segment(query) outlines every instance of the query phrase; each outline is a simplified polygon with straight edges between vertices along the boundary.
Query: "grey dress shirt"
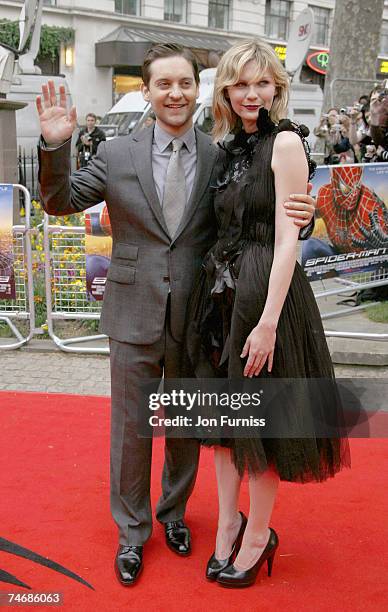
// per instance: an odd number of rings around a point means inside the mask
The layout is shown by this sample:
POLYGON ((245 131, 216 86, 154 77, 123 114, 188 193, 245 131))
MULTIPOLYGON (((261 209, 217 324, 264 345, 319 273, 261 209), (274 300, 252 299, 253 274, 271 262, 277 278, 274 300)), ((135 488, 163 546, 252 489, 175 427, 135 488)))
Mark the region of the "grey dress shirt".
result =
MULTIPOLYGON (((154 129, 154 133, 152 147, 152 166, 153 176, 158 197, 162 206, 167 169, 172 151, 171 143, 175 137, 163 130, 156 121, 154 129)), ((187 201, 189 200, 193 187, 197 161, 197 151, 194 127, 191 127, 187 132, 177 139, 183 141, 184 145, 181 150, 181 158, 185 173, 186 185, 186 193, 187 201)))

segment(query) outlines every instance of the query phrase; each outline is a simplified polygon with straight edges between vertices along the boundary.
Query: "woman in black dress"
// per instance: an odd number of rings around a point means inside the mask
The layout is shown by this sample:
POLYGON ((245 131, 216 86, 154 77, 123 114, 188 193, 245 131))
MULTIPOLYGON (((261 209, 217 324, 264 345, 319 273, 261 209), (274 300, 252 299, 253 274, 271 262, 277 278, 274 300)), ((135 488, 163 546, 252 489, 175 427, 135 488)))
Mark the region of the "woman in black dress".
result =
MULTIPOLYGON (((216 75, 213 108, 215 120, 214 137, 218 141, 233 131, 235 139, 224 146, 228 163, 217 187, 215 206, 219 227, 218 240, 205 259, 202 273, 194 289, 189 307, 186 340, 186 354, 189 370, 198 377, 220 376, 235 379, 254 376, 295 379, 319 378, 334 380, 334 375, 318 309, 308 281, 296 260, 298 229, 283 207, 289 193, 302 193, 313 170, 302 130, 287 120, 282 120, 286 113, 288 94, 288 76, 271 47, 265 43, 255 40, 235 44, 221 59, 216 75)), ((239 587, 253 585, 261 565, 267 560, 269 576, 278 543, 277 534, 269 525, 279 480, 303 482, 324 480, 350 464, 349 446, 346 438, 267 438, 254 437, 203 441, 214 446, 219 502, 219 518, 215 552, 208 562, 206 577, 224 586, 239 587), (248 520, 237 508, 242 475, 246 472, 249 477, 250 510, 248 520)), ((304 419, 310 403, 302 401, 289 404, 295 420, 304 419)), ((317 403, 324 414, 324 400, 317 398, 317 403)))

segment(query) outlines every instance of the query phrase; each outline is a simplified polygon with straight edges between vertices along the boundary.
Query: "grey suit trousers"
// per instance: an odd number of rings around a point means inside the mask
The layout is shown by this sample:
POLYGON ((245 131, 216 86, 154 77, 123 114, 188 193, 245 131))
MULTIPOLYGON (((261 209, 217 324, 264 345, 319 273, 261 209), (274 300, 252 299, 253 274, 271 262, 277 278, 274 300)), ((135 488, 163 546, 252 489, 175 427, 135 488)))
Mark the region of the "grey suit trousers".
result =
MULTIPOLYGON (((138 345, 119 342, 110 338, 111 384, 111 483, 111 511, 119 530, 119 540, 121 545, 143 545, 152 533, 152 516, 150 496, 150 484, 152 449, 152 438, 141 438, 137 436, 136 420, 139 401, 139 393, 138 386, 142 379, 154 379, 161 378, 163 371, 165 378, 179 378, 182 344, 174 340, 170 331, 170 310, 168 301, 166 320, 162 334, 158 341, 150 345, 138 345)), ((162 523, 183 518, 187 501, 193 489, 197 473, 200 447, 198 441, 194 439, 165 438, 165 460, 162 477, 162 494, 157 505, 156 517, 162 523)))

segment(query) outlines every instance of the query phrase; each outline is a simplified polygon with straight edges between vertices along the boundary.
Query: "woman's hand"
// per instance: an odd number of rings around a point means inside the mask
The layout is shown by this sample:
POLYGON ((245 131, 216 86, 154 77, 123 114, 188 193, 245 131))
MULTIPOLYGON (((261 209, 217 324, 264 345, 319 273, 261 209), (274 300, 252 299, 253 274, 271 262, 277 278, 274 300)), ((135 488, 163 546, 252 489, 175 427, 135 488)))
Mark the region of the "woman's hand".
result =
POLYGON ((244 370, 244 376, 251 378, 258 375, 268 360, 268 372, 272 372, 273 359, 276 337, 276 326, 260 322, 252 331, 247 338, 240 357, 245 358, 248 354, 248 358, 244 370))

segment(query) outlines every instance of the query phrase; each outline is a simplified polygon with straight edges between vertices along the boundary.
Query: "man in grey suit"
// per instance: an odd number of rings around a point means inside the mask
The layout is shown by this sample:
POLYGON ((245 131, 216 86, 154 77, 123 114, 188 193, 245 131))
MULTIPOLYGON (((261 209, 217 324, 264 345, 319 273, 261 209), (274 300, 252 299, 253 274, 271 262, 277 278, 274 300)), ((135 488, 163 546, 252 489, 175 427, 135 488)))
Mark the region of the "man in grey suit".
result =
MULTIPOLYGON (((147 53, 143 67, 143 96, 151 102, 156 118, 156 125, 132 135, 102 143, 89 165, 70 176, 70 155, 71 137, 76 125, 75 107, 67 111, 64 88, 60 88, 58 101, 52 81, 42 88, 42 95, 37 101, 42 135, 39 178, 43 206, 50 215, 62 215, 80 212, 103 200, 107 203, 112 229, 113 247, 101 319, 101 329, 110 339, 112 398, 111 431, 111 511, 119 530, 119 548, 114 562, 118 580, 126 586, 134 583, 142 570, 143 545, 151 535, 152 521, 150 498, 150 482, 152 438, 138 438, 136 424, 140 382, 149 378, 179 378, 186 302, 203 257, 215 240, 216 228, 210 186, 215 183, 223 155, 209 137, 193 127, 192 119, 198 94, 199 76, 198 67, 191 53, 177 45, 164 44, 154 47, 147 53)), ((187 556, 191 550, 190 532, 184 521, 186 504, 194 485, 198 467, 199 443, 193 439, 166 438, 161 497, 156 508, 156 517, 164 526, 167 545, 176 553, 187 556)), ((314 199, 301 194, 294 203, 287 203, 297 225, 308 226, 314 211, 314 199)))

